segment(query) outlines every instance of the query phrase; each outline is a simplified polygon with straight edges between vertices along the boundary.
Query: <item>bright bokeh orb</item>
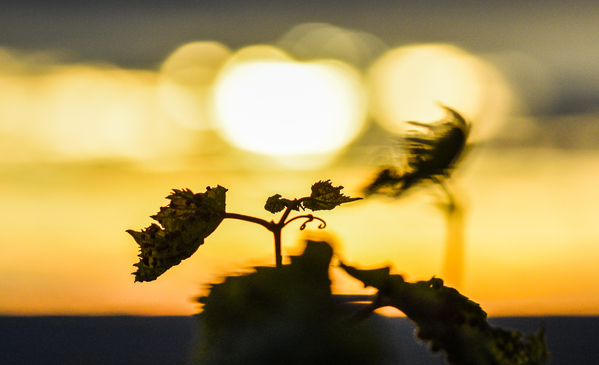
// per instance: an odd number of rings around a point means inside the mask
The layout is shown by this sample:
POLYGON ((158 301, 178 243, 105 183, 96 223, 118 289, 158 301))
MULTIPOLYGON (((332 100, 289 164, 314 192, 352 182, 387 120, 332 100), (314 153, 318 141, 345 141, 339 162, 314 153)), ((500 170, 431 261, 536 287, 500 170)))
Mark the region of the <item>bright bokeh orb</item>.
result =
POLYGON ((141 70, 127 70, 106 64, 59 64, 50 57, 35 57, 0 48, 0 134, 2 138, 0 162, 28 161, 111 160, 129 161, 150 169, 174 169, 187 163, 180 157, 198 152, 198 130, 204 128, 201 122, 209 116, 207 99, 216 74, 231 52, 217 43, 200 42, 183 46, 164 62, 160 73, 141 70))
POLYGON ((56 69, 38 79, 36 96, 30 103, 36 106, 31 122, 36 125, 41 141, 49 146, 58 157, 79 159, 96 158, 121 158, 144 159, 151 158, 167 150, 172 154, 188 145, 184 135, 167 122, 156 106, 156 75, 150 72, 130 71, 114 68, 101 68, 89 66, 70 66, 56 69))
MULTIPOLYGON (((22 77, 11 75, 4 75, 0 74, 0 134, 7 133, 18 133, 24 129, 24 124, 29 113, 27 102, 31 96, 30 87, 29 82, 22 77)), ((0 62, 0 67, 3 65, 0 62)))
POLYGON ((280 157, 334 153, 348 144, 362 129, 366 111, 364 94, 358 73, 349 66, 338 62, 296 62, 274 48, 256 47, 255 49, 243 50, 235 60, 224 68, 215 85, 214 98, 216 117, 225 138, 235 146, 256 153, 280 157))
POLYGON ((171 54, 163 63, 160 70, 158 93, 160 106, 165 113, 183 127, 194 130, 204 130, 212 127, 209 99, 212 85, 221 67, 233 53, 226 47, 218 42, 190 42, 180 47, 171 54))
POLYGON ((499 73, 486 62, 454 46, 433 44, 402 47, 390 51, 377 60, 370 70, 368 76, 368 84, 371 100, 371 113, 382 126, 394 133, 404 133, 405 121, 433 122, 444 117, 444 111, 439 104, 448 106, 458 111, 468 119, 475 122, 473 131, 480 139, 490 135, 503 123, 511 106, 511 93, 506 83, 499 73))

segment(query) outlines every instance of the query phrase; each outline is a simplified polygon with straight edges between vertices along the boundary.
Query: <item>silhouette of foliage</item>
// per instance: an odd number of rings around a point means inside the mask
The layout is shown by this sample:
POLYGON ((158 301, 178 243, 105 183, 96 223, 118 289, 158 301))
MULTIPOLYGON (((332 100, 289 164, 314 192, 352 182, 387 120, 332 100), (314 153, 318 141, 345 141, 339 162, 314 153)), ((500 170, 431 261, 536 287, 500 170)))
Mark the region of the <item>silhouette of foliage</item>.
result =
MULTIPOLYGON (((409 284, 399 275, 391 275, 389 268, 362 270, 340 263, 342 268, 365 285, 379 289, 373 301, 347 320, 347 311, 332 299, 328 270, 333 254, 332 247, 325 242, 309 241, 303 254, 292 258, 289 265, 282 265, 281 244, 281 230, 296 219, 304 219, 301 229, 314 220, 320 221, 319 229, 327 226, 323 220, 310 214, 299 215, 289 218, 290 212, 308 209, 313 211, 333 209, 342 204, 360 199, 342 195, 342 186, 335 187, 328 180, 315 183, 310 196, 291 200, 276 194, 267 199, 265 209, 273 214, 283 212, 277 222, 225 211, 226 189, 220 186, 195 194, 190 189, 174 190, 167 198, 171 202, 151 217, 157 222, 140 231, 126 230, 140 247, 139 262, 135 264, 135 281, 151 281, 193 254, 225 218, 241 220, 261 225, 274 234, 276 267, 257 267, 253 273, 227 278, 223 283, 212 285, 209 295, 199 299, 205 309, 199 316, 203 336, 196 358, 203 364, 303 364, 307 363, 330 364, 379 364, 387 357, 381 341, 362 320, 382 306, 392 306, 404 312, 418 327, 418 337, 430 343, 432 351, 445 350, 449 363, 460 365, 540 365, 548 362, 549 354, 545 345, 543 329, 523 340, 521 333, 490 327, 486 314, 478 305, 452 288, 446 287, 439 278, 409 284)), ((463 147, 467 133, 464 120, 447 107, 453 116, 453 120, 428 128, 434 131, 432 138, 414 137, 410 139, 411 157, 410 170, 397 178, 402 184, 380 180, 374 192, 395 190, 394 195, 400 194, 419 180, 430 179, 436 181, 438 175, 447 176, 463 147), (451 157, 441 158, 443 153, 449 153, 451 157), (436 136, 444 142, 435 141, 436 136)))
MULTIPOLYGON (((286 208, 290 206, 291 206, 291 201, 287 199, 282 198, 281 194, 276 194, 268 198, 264 208, 268 211, 274 214, 282 211, 286 208)), ((295 211, 296 210, 300 210, 296 207, 295 211)))
POLYGON ((350 275, 363 282, 365 286, 370 286, 379 290, 366 312, 370 312, 384 306, 393 306, 407 315, 418 327, 417 335, 421 340, 429 342, 432 352, 445 351, 447 360, 450 364, 463 365, 544 365, 549 359, 549 353, 545 344, 545 337, 543 327, 537 333, 529 335, 525 342, 519 332, 492 327, 487 321, 487 315, 478 304, 461 295, 458 291, 443 284, 443 280, 438 278, 412 283, 405 282, 401 275, 391 275, 389 268, 370 270, 361 270, 341 263, 340 266, 350 275))
POLYGON ((138 269, 134 273, 136 282, 152 281, 169 269, 192 255, 204 241, 218 226, 224 218, 225 206, 225 196, 227 189, 219 186, 215 188, 208 187, 205 193, 194 194, 190 189, 179 190, 175 189, 167 198, 171 201, 167 206, 161 207, 159 213, 150 217, 158 222, 160 226, 154 223, 140 231, 126 230, 140 246, 140 261, 134 265, 138 269))
POLYGON ((222 364, 381 364, 386 355, 376 332, 366 324, 357 325, 345 320, 346 313, 332 297, 328 272, 333 250, 326 242, 308 241, 303 255, 291 257, 291 263, 280 268, 268 267, 256 267, 254 272, 240 276, 229 276, 223 283, 211 285, 209 294, 197 300, 203 304, 203 310, 198 316, 202 337, 196 355, 196 363, 209 365, 222 364))
POLYGON ((282 198, 279 194, 269 197, 264 208, 274 214, 285 210, 279 222, 268 221, 258 218, 224 211, 227 189, 221 186, 214 188, 208 187, 206 192, 194 194, 190 189, 175 190, 166 198, 170 200, 170 205, 161 207, 159 212, 151 217, 160 224, 153 223, 148 227, 140 231, 126 230, 140 246, 140 261, 134 265, 138 269, 134 273, 136 282, 152 281, 172 267, 194 254, 207 237, 214 231, 225 218, 238 219, 262 225, 274 234, 276 265, 280 267, 282 263, 281 250, 281 230, 290 222, 302 218, 307 219, 299 228, 303 230, 308 222, 316 220, 321 222, 319 228, 323 228, 327 225, 323 220, 310 214, 298 216, 288 219, 291 210, 307 209, 314 210, 330 210, 341 204, 361 199, 347 197, 341 193, 343 186, 335 187, 328 180, 315 183, 312 187, 312 194, 308 197, 291 200, 282 198))
POLYGON ((320 181, 314 184, 311 188, 312 193, 309 198, 306 198, 303 202, 304 208, 314 211, 321 210, 331 210, 341 204, 358 200, 362 198, 352 198, 346 196, 340 192, 343 188, 343 186, 335 187, 331 185, 330 179, 326 181, 320 181))
POLYGON ((426 181, 436 182, 448 177, 460 159, 468 137, 470 128, 461 115, 449 107, 443 106, 448 115, 442 120, 429 124, 410 121, 408 124, 424 129, 424 132, 413 132, 404 137, 404 144, 406 163, 401 167, 392 166, 381 169, 375 178, 364 190, 366 195, 380 194, 398 197, 412 187, 426 181))
POLYGON ((312 185, 311 190, 311 196, 293 200, 285 199, 279 193, 268 198, 264 208, 271 213, 277 213, 287 208, 292 210, 307 209, 314 211, 323 210, 331 210, 342 204, 362 199, 349 197, 341 193, 343 186, 334 187, 330 180, 320 181, 312 185))

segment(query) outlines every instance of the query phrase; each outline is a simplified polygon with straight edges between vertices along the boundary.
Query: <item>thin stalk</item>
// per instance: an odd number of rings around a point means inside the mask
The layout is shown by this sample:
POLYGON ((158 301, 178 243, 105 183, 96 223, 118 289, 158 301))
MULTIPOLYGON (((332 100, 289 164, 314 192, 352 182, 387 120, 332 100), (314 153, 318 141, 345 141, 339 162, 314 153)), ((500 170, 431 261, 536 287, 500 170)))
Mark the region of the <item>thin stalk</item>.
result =
POLYGON ((276 225, 282 227, 280 228, 284 227, 285 223, 285 221, 288 217, 292 210, 292 208, 291 207, 287 207, 285 211, 281 217, 279 221, 276 225))
POLYGON ((281 230, 280 228, 277 229, 272 231, 274 236, 275 252, 275 258, 276 268, 281 268, 282 266, 282 257, 281 230))
POLYGON ((282 252, 281 233, 282 229, 285 225, 285 221, 288 217, 291 212, 292 208, 288 206, 281 217, 279 221, 275 224, 273 224, 271 229, 270 229, 274 236, 275 252, 275 263, 277 268, 282 267, 282 252))
POLYGON ((292 210, 297 210, 299 200, 295 200, 285 210, 278 222, 270 221, 255 217, 241 214, 225 212, 223 218, 235 219, 258 224, 264 227, 268 230, 273 233, 275 249, 275 259, 276 267, 278 268, 282 267, 282 252, 281 233, 283 228, 289 223, 297 219, 305 218, 308 220, 300 227, 300 231, 304 229, 307 223, 316 219, 321 222, 319 228, 323 228, 327 225, 321 218, 315 217, 311 214, 298 216, 286 221, 292 210))
POLYGON ((263 219, 251 216, 249 216, 241 214, 225 212, 224 214, 224 218, 227 218, 240 220, 255 223, 261 225, 267 229, 271 231, 272 231, 272 226, 274 225, 274 221, 267 221, 263 219))
POLYGON ((224 218, 236 219, 261 225, 273 233, 274 238, 275 250, 275 262, 277 268, 282 267, 282 255, 281 232, 286 223, 285 222, 291 212, 292 208, 287 207, 285 211, 278 222, 270 221, 270 222, 263 219, 251 216, 235 213, 224 212, 224 218))
POLYGON ((442 207, 446 215, 446 232, 445 255, 443 266, 443 276, 445 281, 450 285, 457 288, 461 287, 463 277, 464 265, 464 216, 463 207, 441 178, 437 181, 447 197, 447 203, 442 205, 442 207))

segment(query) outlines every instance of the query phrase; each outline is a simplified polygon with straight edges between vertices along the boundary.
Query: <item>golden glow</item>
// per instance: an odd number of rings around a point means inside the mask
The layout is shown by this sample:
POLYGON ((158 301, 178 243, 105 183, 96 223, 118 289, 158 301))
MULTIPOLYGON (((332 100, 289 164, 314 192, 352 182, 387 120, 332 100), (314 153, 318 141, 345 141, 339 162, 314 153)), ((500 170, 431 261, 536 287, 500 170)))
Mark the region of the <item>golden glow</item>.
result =
MULTIPOLYGON (((365 114, 365 103, 358 74, 348 66, 334 62, 316 62, 302 63, 293 61, 276 50, 269 50, 276 57, 262 58, 247 56, 252 50, 246 50, 231 64, 226 66, 216 82, 214 99, 216 115, 224 136, 234 145, 252 152, 277 156, 286 156, 333 153, 346 145, 361 131, 365 114)), ((269 51, 259 48, 257 52, 264 53, 269 51)))
POLYGON ((23 122, 27 117, 28 112, 24 107, 30 97, 29 85, 27 80, 21 77, 10 75, 4 75, 0 74, 0 133, 19 133, 23 125, 23 122))
POLYGON ((438 107, 438 103, 449 106, 460 112, 468 119, 476 122, 473 132, 475 137, 485 138, 501 126, 510 108, 511 95, 504 80, 500 76, 490 65, 458 48, 450 45, 417 45, 397 48, 388 52, 373 65, 369 73, 368 80, 372 103, 371 110, 376 120, 392 133, 403 133, 403 122, 411 120, 423 122, 431 122, 441 119, 444 115, 444 111, 438 107))
POLYGON ((135 75, 119 70, 101 70, 84 66, 61 69, 45 77, 41 82, 40 91, 41 95, 39 120, 43 120, 42 130, 43 136, 54 149, 77 158, 124 156, 139 157, 149 145, 144 145, 144 130, 151 129, 149 122, 152 118, 152 75, 135 75))
POLYGON ((210 118, 209 97, 214 80, 220 68, 231 55, 231 51, 222 44, 214 42, 193 42, 180 47, 165 60, 160 70, 159 99, 160 105, 167 115, 171 117, 187 129, 202 130, 212 127, 212 122, 210 118))
MULTIPOLYGON (((106 313, 190 315, 199 307, 190 300, 209 284, 220 281, 222 275, 235 273, 250 266, 273 264, 272 235, 260 226, 226 219, 193 257, 170 270, 155 282, 134 284, 130 274, 137 259, 136 245, 124 231, 149 226, 151 215, 167 202, 164 198, 173 187, 188 187, 196 191, 208 184, 221 184, 228 188, 226 210, 271 219, 273 215, 263 210, 265 198, 277 192, 289 198, 305 195, 310 184, 323 177, 322 171, 248 175, 222 167, 214 169, 205 158, 194 170, 165 173, 84 165, 44 164, 27 164, 0 169, 0 198, 5 208, 0 211, 0 230, 4 233, 0 245, 0 289, 4 300, 0 301, 0 313, 21 314, 78 313, 83 314, 106 313)), ((460 183, 470 204, 467 211, 465 270, 463 293, 480 304, 490 315, 555 314, 598 314, 599 271, 595 268, 599 257, 598 234, 594 220, 599 214, 599 195, 591 182, 599 179, 597 151, 573 152, 530 149, 521 151, 489 151, 480 154, 460 183)), ((444 238, 444 216, 432 203, 433 197, 422 192, 400 201, 380 199, 362 201, 318 214, 327 221, 326 233, 334 236, 339 254, 347 263, 369 268, 389 265, 408 280, 426 280, 441 275, 444 238)), ((325 177, 345 185, 348 195, 355 196, 371 169, 329 168, 325 177)), ((299 223, 292 223, 283 231, 284 255, 296 254, 304 233, 298 230, 299 223)), ((334 283, 336 293, 360 293, 360 285, 346 277, 334 283)))
MULTIPOLYGON (((169 166, 177 165, 182 154, 202 147, 190 143, 196 131, 207 127, 197 113, 205 113, 191 100, 202 92, 229 53, 218 45, 201 43, 182 48, 164 63, 160 73, 123 70, 108 66, 32 64, 0 52, 0 228, 0 314, 114 314, 191 315, 199 308, 191 299, 208 285, 250 266, 273 264, 272 235, 259 226, 226 219, 193 257, 170 270, 156 282, 134 284, 131 274, 138 249, 125 230, 146 227, 172 188, 188 187, 196 191, 218 183, 228 188, 227 210, 272 219, 263 208, 266 197, 279 193, 288 198, 309 195, 309 186, 317 180, 330 178, 336 184, 343 184, 349 196, 356 196, 373 170, 362 166, 332 166, 325 171, 241 172, 225 164, 223 155, 200 155, 189 169, 155 170, 94 163, 107 157, 137 161, 163 156, 169 166), (213 58, 203 59, 196 50, 214 48, 213 58), (208 66, 207 74, 201 74, 196 65, 208 66)), ((482 151, 457 180, 468 204, 466 212, 464 284, 461 292, 482 305, 489 315, 599 314, 598 230, 599 196, 594 182, 599 180, 599 153, 594 150, 507 149, 482 151)), ((431 194, 414 194, 402 200, 365 200, 318 214, 327 221, 326 232, 335 237, 339 254, 349 263, 370 268, 390 265, 409 280, 424 280, 441 275, 445 231, 443 214, 433 205, 431 194)), ((303 127, 285 132, 284 147, 277 136, 258 135, 245 131, 266 146, 272 140, 284 151, 263 153, 308 153, 293 141, 300 136, 311 151, 330 151, 311 142, 329 134, 326 146, 342 148, 360 132, 365 105, 356 70, 331 61, 297 63, 274 47, 254 47, 239 52, 223 66, 218 83, 235 74, 275 87, 251 72, 296 85, 293 90, 305 88, 300 96, 316 104, 330 97, 325 104, 351 106, 337 111, 314 109, 313 114, 342 119, 348 124, 335 127, 324 122, 298 121, 303 127), (342 90, 339 101, 321 90, 342 90)), ((469 109, 473 121, 489 121, 493 106, 500 116, 509 96, 491 80, 474 88, 482 93, 473 97, 481 109, 469 109)), ((284 255, 297 254, 302 234, 294 222, 284 232, 284 255)), ((360 285, 346 276, 333 283, 335 293, 360 292, 360 285)), ((256 87, 246 91, 248 99, 257 95, 274 99, 280 96, 256 87)), ((384 102, 406 106, 407 92, 384 102)), ((294 120, 288 109, 303 113, 294 103, 281 112, 285 120, 294 120)), ((417 115, 403 115, 396 120, 421 119, 417 115)), ((542 133, 537 124, 531 123, 531 132, 542 133)), ((581 122, 574 116, 569 116, 568 123, 581 122)), ((454 99, 439 100, 450 105, 454 99)), ((583 118, 597 119, 591 113, 583 118)))
POLYGON ((61 65, 27 62, 15 57, 4 59, 0 56, 0 129, 2 161, 8 162, 104 159, 126 159, 137 162, 158 159, 167 150, 171 158, 191 149, 192 135, 172 121, 157 104, 157 90, 158 78, 156 73, 148 71, 125 70, 114 67, 94 65, 61 65))

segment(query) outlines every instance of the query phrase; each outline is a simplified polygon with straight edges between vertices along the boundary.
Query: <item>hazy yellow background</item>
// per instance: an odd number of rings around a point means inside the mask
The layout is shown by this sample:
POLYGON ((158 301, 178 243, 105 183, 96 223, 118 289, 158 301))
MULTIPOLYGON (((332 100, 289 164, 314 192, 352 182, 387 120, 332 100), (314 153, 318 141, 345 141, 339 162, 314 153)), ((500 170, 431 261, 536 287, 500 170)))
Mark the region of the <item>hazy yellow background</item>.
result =
MULTIPOLYGON (((396 43, 389 45, 369 33, 320 24, 298 24, 300 19, 262 18, 243 7, 195 13, 165 11, 163 24, 151 17, 153 7, 136 23, 113 16, 109 6, 89 15, 90 25, 66 13, 47 11, 49 31, 30 13, 32 34, 18 30, 20 8, 3 11, 7 32, 0 45, 0 314, 118 314, 185 315, 199 311, 193 299, 225 275, 243 272, 252 266, 274 264, 272 235, 258 225, 226 219, 192 257, 151 283, 132 282, 138 247, 125 230, 146 228, 172 188, 189 188, 198 193, 218 184, 227 188, 227 211, 276 219, 263 208, 266 198, 276 193, 288 198, 307 196, 314 181, 330 179, 350 196, 361 196, 360 190, 381 164, 397 162, 401 152, 394 148, 404 120, 433 120, 442 117, 437 100, 457 109, 473 122, 472 149, 450 183, 465 207, 464 277, 460 292, 481 304, 490 315, 599 315, 599 151, 597 147, 599 110, 596 105, 576 108, 579 101, 594 102, 596 63, 583 43, 596 39, 596 12, 561 2, 536 10, 521 3, 512 6, 476 5, 472 15, 457 8, 395 7, 391 12, 383 1, 355 19, 357 24, 375 24, 396 43), (302 115, 311 125, 285 131, 276 151, 266 145, 278 136, 238 134, 214 104, 228 110, 242 109, 236 119, 256 113, 251 130, 269 131, 278 120, 292 120, 304 107, 285 117, 285 108, 269 108, 261 89, 233 87, 242 98, 229 98, 231 91, 219 93, 229 71, 249 61, 276 64, 297 73, 288 81, 302 83, 313 71, 331 81, 316 89, 301 89, 297 101, 336 84, 330 104, 346 105, 322 120, 302 115), (96 56, 123 45, 114 58, 129 56, 147 66, 148 44, 171 38, 188 48, 173 49, 154 67, 118 67, 96 56), (167 28, 178 23, 197 26, 204 39, 230 39, 235 49, 215 42, 188 43, 167 28), (61 61, 60 44, 84 44, 85 59, 97 57, 100 61, 61 61), (248 43, 243 18, 263 38, 280 40, 266 47, 248 43), (67 36, 62 26, 76 28, 81 21, 97 37, 95 45, 75 31, 67 36), (3 41, 17 43, 34 38, 26 52, 4 47, 3 41), (114 20, 115 34, 102 34, 101 19, 114 20), (325 142, 302 151, 315 138, 314 133, 325 142), (471 46, 468 51, 453 44, 454 37, 471 46), (475 52, 488 46, 505 52, 475 52), (217 26, 215 13, 230 27, 217 26), (35 49, 40 43, 57 49, 35 49), (325 124, 334 118, 341 124, 325 124), (395 18, 406 13, 403 23, 395 18)), ((382 198, 360 201, 317 214, 327 221, 327 230, 300 232, 295 221, 283 230, 283 255, 299 254, 305 237, 323 237, 333 241, 339 255, 349 263, 364 267, 388 265, 411 281, 443 275, 445 220, 437 206, 439 191, 422 189, 400 200, 382 198)), ((333 269, 335 293, 365 292, 358 283, 333 269)), ((334 18, 340 14, 334 5, 327 16, 334 18)))
MULTIPOLYGON (((371 171, 364 168, 335 168, 304 173, 282 172, 257 173, 212 167, 214 159, 200 158, 195 161, 197 167, 175 172, 152 172, 121 165, 94 163, 34 163, 3 166, 0 189, 3 208, 1 214, 2 239, 0 260, 1 312, 7 314, 104 314, 108 313, 153 314, 191 314, 198 308, 190 299, 201 292, 205 285, 251 265, 273 264, 271 234, 259 226, 237 221, 225 221, 192 258, 173 268, 155 282, 133 284, 132 266, 137 260, 137 246, 124 230, 146 228, 171 188, 188 187, 200 192, 206 186, 220 184, 229 188, 227 210, 269 218, 270 214, 262 209, 266 197, 277 192, 290 197, 309 195, 309 185, 320 179, 332 179, 354 195, 371 171)), ((465 168, 457 182, 463 198, 468 202, 466 230, 466 257, 463 293, 480 303, 491 315, 552 314, 597 314, 599 300, 598 237, 595 220, 599 212, 599 196, 592 181, 597 181, 598 152, 569 152, 541 149, 489 150, 480 151, 465 168)), ((320 214, 329 223, 326 232, 335 237, 340 253, 347 261, 369 267, 388 263, 410 279, 427 279, 441 272, 444 234, 443 215, 433 206, 431 197, 423 191, 401 201, 380 200, 360 202, 320 214)), ((284 231, 284 254, 298 253, 301 234, 293 224, 284 231)), ((339 289, 354 292, 358 285, 339 289)))

